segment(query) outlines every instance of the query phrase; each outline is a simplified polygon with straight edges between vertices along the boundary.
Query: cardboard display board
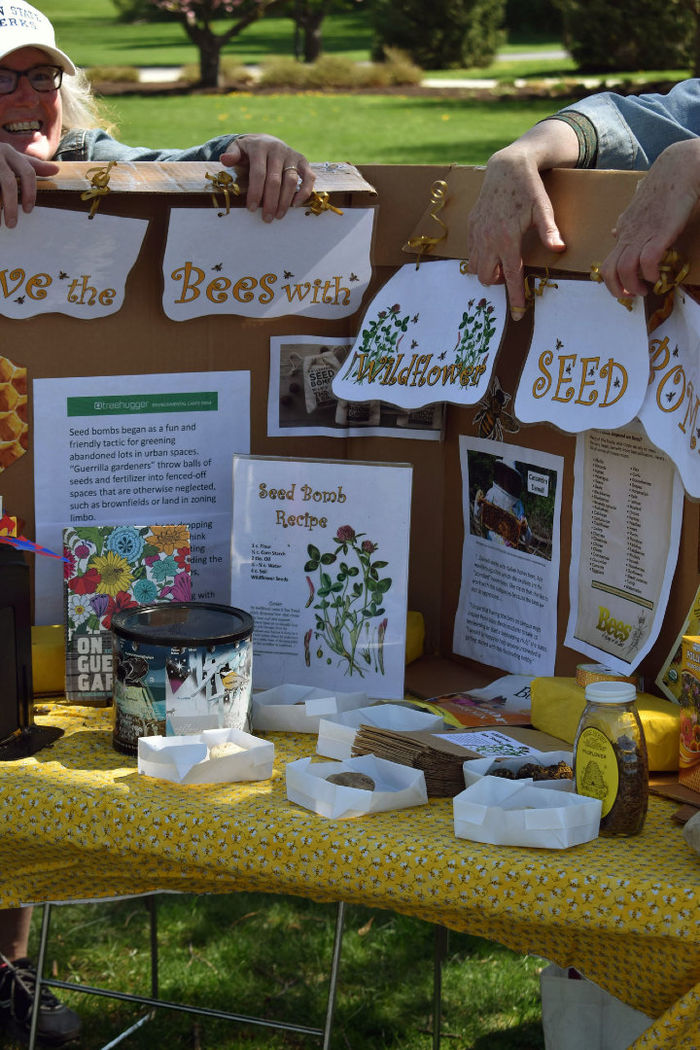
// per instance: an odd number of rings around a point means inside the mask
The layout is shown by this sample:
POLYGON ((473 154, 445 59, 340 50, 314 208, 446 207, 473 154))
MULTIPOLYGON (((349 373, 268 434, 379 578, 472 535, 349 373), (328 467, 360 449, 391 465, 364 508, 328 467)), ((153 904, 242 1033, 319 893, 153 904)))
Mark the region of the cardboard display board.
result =
MULTIPOLYGON (((317 166, 317 188, 338 208, 377 208, 372 251, 373 276, 361 310, 350 317, 328 319, 297 316, 256 319, 237 316, 202 316, 177 323, 162 312, 162 259, 171 207, 222 208, 222 191, 215 195, 205 173, 219 170, 220 165, 119 164, 111 175, 109 192, 98 202, 101 213, 149 220, 141 251, 127 281, 124 306, 114 314, 87 321, 56 313, 19 320, 0 317, 3 353, 28 373, 29 451, 0 473, 0 490, 6 510, 22 519, 25 535, 34 536, 32 381, 40 378, 240 370, 251 372, 250 449, 251 455, 410 463, 414 467, 408 607, 422 612, 426 626, 426 659, 408 667, 407 685, 426 696, 477 685, 495 678, 494 671, 452 655, 453 624, 459 598, 463 531, 459 434, 479 435, 476 406, 447 405, 443 441, 401 440, 386 436, 336 438, 324 436, 267 436, 270 338, 295 334, 353 341, 368 302, 396 270, 412 260, 404 246, 418 230, 434 236, 436 227, 426 207, 435 180, 444 180, 450 189, 448 205, 440 213, 449 230, 438 256, 458 259, 463 251, 466 216, 483 177, 478 169, 431 166, 317 166)), ((550 178, 571 250, 553 260, 533 246, 525 261, 536 267, 556 264, 559 272, 584 273, 609 250, 611 223, 635 190, 638 173, 554 172, 550 178)), ((504 450, 510 442, 563 456, 560 574, 556 674, 572 674, 582 655, 562 645, 569 613, 568 584, 575 438, 547 424, 522 426, 517 436, 504 433, 504 450)), ((679 556, 666 618, 660 637, 641 667, 651 683, 672 646, 699 585, 699 506, 686 498, 679 556)), ((85 236, 90 237, 89 200, 81 200, 92 164, 63 164, 58 176, 39 185, 39 206, 85 212, 85 236)), ((514 395, 533 323, 527 316, 516 325, 509 320, 495 370, 503 389, 514 395)), ((700 252, 684 239, 692 274, 700 272, 700 252)), ((230 196, 230 208, 242 207, 242 198, 230 196)))

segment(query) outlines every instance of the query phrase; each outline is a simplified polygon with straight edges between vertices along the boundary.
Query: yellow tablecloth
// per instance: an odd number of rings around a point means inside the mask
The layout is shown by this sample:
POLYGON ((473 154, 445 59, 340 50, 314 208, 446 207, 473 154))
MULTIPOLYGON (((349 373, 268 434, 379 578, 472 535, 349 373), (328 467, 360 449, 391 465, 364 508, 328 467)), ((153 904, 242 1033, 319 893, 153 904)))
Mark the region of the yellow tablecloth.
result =
POLYGON ((635 1049, 700 1047, 700 856, 690 849, 670 817, 674 805, 653 797, 643 834, 629 839, 601 839, 563 852, 482 845, 454 837, 451 800, 431 800, 430 805, 349 820, 327 820, 286 801, 285 762, 315 752, 315 735, 271 734, 276 752, 273 779, 260 783, 186 787, 138 776, 135 761, 112 748, 109 710, 56 705, 44 721, 64 727, 67 734, 32 758, 0 764, 0 907, 32 902, 90 899, 161 890, 222 893, 249 890, 295 894, 323 901, 340 900, 395 910, 500 942, 517 951, 542 955, 564 967, 575 965, 599 985, 660 1021, 634 1045, 635 1049))

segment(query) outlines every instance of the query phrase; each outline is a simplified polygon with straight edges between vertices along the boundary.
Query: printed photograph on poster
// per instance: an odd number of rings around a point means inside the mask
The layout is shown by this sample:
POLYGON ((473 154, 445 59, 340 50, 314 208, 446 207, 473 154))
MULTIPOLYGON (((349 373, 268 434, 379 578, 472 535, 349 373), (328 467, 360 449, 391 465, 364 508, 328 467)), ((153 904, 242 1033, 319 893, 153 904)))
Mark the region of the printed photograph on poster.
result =
POLYGON ((551 675, 554 671, 557 625, 557 595, 559 566, 562 457, 497 441, 461 435, 460 458, 462 467, 464 535, 461 588, 453 639, 453 652, 514 674, 551 675))
POLYGON ((332 381, 346 359, 352 346, 352 338, 293 335, 270 338, 270 383, 268 399, 268 436, 275 436, 307 436, 320 435, 338 437, 379 435, 413 439, 436 440, 441 439, 445 404, 439 403, 421 409, 407 410, 376 400, 361 402, 338 399, 332 389, 332 381))
POLYGON ((411 465, 344 461, 279 459, 273 457, 233 456, 233 523, 231 539, 232 582, 230 604, 253 615, 253 686, 260 690, 287 683, 350 691, 360 690, 377 699, 402 699, 404 691, 407 591, 412 472, 411 465))
POLYGON ((677 469, 668 456, 649 441, 640 423, 615 431, 589 431, 577 436, 572 517, 572 551, 570 571, 570 615, 564 644, 618 672, 633 671, 655 642, 662 624, 678 554, 683 506, 683 487, 677 469))
MULTIPOLYGON (((189 527, 191 544, 190 561, 193 600, 227 603, 230 589, 231 465, 233 453, 250 451, 250 372, 217 372, 35 379, 33 386, 35 510, 37 541, 53 550, 61 550, 64 527, 170 525, 175 521, 189 527)), ((54 624, 63 622, 63 572, 60 564, 40 564, 54 559, 37 559, 35 578, 37 623, 54 624)))

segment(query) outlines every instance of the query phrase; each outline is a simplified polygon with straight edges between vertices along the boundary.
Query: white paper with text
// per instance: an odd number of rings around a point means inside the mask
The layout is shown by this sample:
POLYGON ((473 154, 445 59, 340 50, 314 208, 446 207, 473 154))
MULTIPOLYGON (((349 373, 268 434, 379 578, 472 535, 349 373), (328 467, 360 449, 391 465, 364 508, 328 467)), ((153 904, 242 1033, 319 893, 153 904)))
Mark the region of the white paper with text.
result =
POLYGON ((562 457, 510 444, 460 435, 460 459, 462 467, 464 536, 460 597, 454 627, 453 652, 514 674, 553 675, 554 671, 557 627, 557 598, 559 567, 562 457))
POLYGON ((289 683, 349 691, 361 690, 378 699, 403 699, 404 679, 410 510, 412 467, 405 465, 234 456, 231 604, 251 612, 254 620, 254 687, 263 689, 289 683))
POLYGON ((639 422, 632 426, 615 432, 592 431, 578 436, 576 446, 570 578, 570 615, 564 644, 619 672, 627 673, 637 666, 654 643, 662 623, 678 554, 683 505, 683 487, 673 462, 648 440, 639 422))
MULTIPOLYGON (((34 451, 36 540, 54 551, 62 550, 62 529, 68 525, 184 523, 190 525, 193 599, 228 603, 230 574, 231 464, 233 454, 250 450, 250 377, 248 371, 153 375, 42 379, 34 380, 34 451)), ((36 564, 37 623, 62 623, 62 563, 43 557, 36 564)))

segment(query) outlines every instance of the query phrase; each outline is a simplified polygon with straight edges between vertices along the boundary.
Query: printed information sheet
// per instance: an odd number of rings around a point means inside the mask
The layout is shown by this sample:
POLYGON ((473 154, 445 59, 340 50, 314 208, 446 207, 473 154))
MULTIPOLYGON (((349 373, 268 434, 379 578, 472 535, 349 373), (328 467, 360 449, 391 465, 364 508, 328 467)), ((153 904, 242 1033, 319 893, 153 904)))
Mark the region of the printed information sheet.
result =
POLYGON ((657 637, 665 611, 679 547, 683 499, 683 489, 678 472, 668 456, 653 446, 639 424, 615 432, 589 431, 577 437, 570 579, 570 615, 565 644, 603 663, 612 670, 627 673, 638 665, 657 637))
POLYGON ((556 649, 562 457, 501 442, 461 435, 460 444, 463 484, 464 537, 460 599, 455 621, 453 652, 516 674, 553 675, 556 649))
POLYGON ((254 688, 270 688, 281 683, 322 687, 347 692, 363 691, 377 699, 403 699, 404 681, 409 537, 412 467, 405 465, 234 456, 231 605, 250 611, 254 620, 254 688))
MULTIPOLYGON (((68 525, 187 524, 191 535, 192 598, 228 604, 230 579, 231 465, 233 453, 250 451, 250 377, 248 372, 211 372, 157 375, 40 379, 34 381, 36 540, 56 552, 62 551, 62 530, 68 525)), ((63 623, 63 563, 40 557, 36 561, 36 603, 38 623, 63 623)))

